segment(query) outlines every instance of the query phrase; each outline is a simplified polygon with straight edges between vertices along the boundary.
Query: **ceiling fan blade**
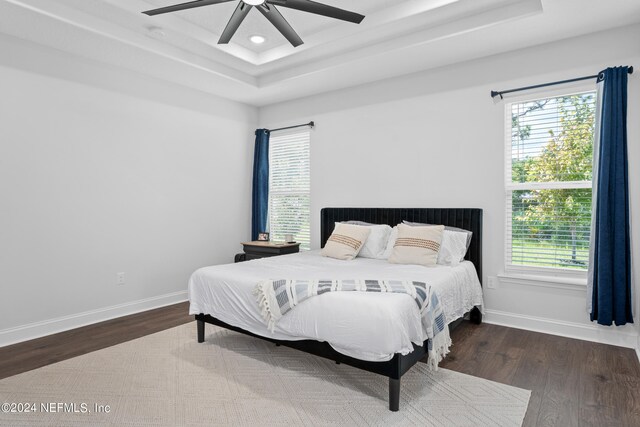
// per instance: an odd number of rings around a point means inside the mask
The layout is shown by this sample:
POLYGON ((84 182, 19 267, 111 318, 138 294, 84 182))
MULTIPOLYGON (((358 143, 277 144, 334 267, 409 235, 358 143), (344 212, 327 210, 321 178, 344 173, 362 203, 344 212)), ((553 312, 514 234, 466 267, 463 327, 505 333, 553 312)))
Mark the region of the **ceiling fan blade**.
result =
POLYGON ((360 14, 309 0, 267 0, 267 3, 288 8, 325 16, 333 18, 358 24, 366 17, 360 14))
POLYGON ((286 20, 274 6, 270 6, 264 3, 256 7, 283 35, 294 47, 304 44, 302 40, 286 20))
POLYGON ((233 36, 243 21, 250 10, 251 10, 252 6, 241 1, 240 1, 232 16, 228 22, 217 44, 227 44, 233 36))
POLYGON ((234 0, 197 0, 188 2, 160 8, 141 12, 149 16, 150 16, 184 10, 194 8, 215 4, 217 4, 232 1, 234 0))

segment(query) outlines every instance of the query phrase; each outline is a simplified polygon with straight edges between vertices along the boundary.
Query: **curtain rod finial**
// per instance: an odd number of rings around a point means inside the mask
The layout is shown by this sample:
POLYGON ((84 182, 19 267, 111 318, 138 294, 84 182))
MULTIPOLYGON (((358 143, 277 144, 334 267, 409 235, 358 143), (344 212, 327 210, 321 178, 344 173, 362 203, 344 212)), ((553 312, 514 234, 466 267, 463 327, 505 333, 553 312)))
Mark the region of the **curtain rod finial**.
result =
POLYGON ((628 74, 633 74, 634 70, 634 67, 633 66, 629 66, 628 69, 628 74))

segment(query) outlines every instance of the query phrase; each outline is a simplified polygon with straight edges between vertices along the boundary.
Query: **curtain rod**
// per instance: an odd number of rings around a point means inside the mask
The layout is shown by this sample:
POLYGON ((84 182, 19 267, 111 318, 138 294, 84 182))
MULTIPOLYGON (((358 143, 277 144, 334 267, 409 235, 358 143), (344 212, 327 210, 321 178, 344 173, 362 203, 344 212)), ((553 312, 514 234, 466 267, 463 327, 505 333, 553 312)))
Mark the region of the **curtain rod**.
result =
MULTIPOLYGON (((499 95, 502 100, 504 94, 539 88, 544 87, 562 84, 585 80, 593 79, 599 77, 601 73, 589 76, 587 76, 564 80, 541 84, 524 87, 516 88, 503 91, 491 91, 491 97, 494 98, 499 95)), ((628 68, 628 74, 633 74, 633 65, 628 68)))
POLYGON ((300 127, 304 127, 308 126, 309 127, 314 128, 315 124, 314 121, 310 121, 309 123, 297 125, 286 127, 274 129, 270 129, 269 132, 273 132, 285 130, 292 129, 300 127))

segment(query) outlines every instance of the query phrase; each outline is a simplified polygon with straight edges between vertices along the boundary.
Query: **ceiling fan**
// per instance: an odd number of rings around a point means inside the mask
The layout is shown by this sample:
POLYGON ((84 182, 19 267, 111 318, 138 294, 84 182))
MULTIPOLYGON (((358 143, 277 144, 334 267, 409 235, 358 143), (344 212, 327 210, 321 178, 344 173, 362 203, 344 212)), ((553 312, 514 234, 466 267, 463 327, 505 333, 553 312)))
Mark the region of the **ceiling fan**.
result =
MULTIPOLYGON (((248 13, 255 6, 294 47, 304 44, 302 40, 280 13, 275 6, 279 6, 333 18, 358 24, 364 19, 364 15, 309 0, 240 0, 238 5, 219 39, 218 44, 227 44, 233 36, 248 13)), ((232 1, 236 0, 196 0, 188 2, 141 12, 147 15, 151 16, 232 1)))

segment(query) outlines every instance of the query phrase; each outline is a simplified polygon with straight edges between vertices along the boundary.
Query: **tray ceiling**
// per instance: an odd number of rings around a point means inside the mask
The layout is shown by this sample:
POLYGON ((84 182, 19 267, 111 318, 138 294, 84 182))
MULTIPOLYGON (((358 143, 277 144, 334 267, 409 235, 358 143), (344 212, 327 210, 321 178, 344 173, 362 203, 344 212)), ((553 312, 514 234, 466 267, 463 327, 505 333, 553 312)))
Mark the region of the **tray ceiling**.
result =
POLYGON ((255 105, 263 105, 395 76, 640 21, 640 3, 636 0, 615 0, 616 8, 608 7, 598 0, 379 0, 326 0, 321 2, 367 15, 360 25, 284 8, 278 8, 306 43, 297 48, 292 47, 259 12, 252 10, 228 45, 218 45, 217 40, 237 5, 235 1, 151 17, 143 15, 141 11, 182 2, 175 0, 0 0, 0 34, 55 48, 86 59, 140 73, 202 91, 255 105), (250 35, 263 35, 267 41, 259 46, 249 40, 250 35))

